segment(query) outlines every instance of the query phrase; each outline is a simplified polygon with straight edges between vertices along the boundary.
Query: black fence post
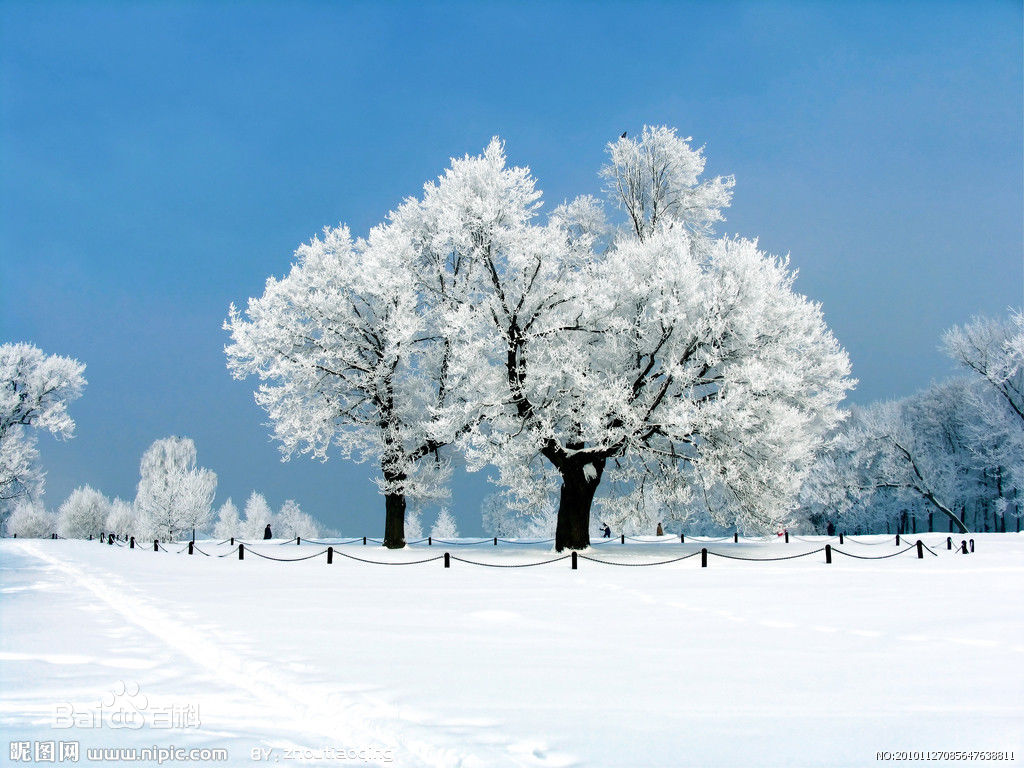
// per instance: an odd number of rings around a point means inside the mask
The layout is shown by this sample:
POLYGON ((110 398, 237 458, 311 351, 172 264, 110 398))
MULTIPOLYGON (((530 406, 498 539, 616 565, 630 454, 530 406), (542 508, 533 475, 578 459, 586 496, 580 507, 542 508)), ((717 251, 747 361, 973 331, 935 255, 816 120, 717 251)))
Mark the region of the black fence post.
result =
POLYGON ((301 545, 301 537, 297 536, 296 539, 296 543, 297 545, 301 545))
POLYGON ((573 551, 571 554, 571 570, 577 570, 577 552, 573 551))
POLYGON ((621 535, 620 533, 620 543, 623 544, 625 543, 625 537, 623 532, 621 535))
POLYGON ((825 552, 826 564, 832 564, 832 550, 831 545, 827 544, 825 546, 825 552))
POLYGON ((947 537, 947 550, 952 550, 952 541, 951 537, 947 537))
POLYGON ((135 549, 135 538, 133 535, 130 539, 130 543, 129 545, 131 549, 135 549))
POLYGON ((113 545, 114 541, 114 534, 108 534, 108 538, 107 541, 108 545, 113 545))
POLYGON ((917 555, 918 559, 923 559, 923 544, 921 540, 916 540, 917 555))
POLYGON ((450 568, 450 555, 447 551, 444 554, 444 568, 450 568))
POLYGON ((844 533, 840 533, 839 536, 839 542, 841 545, 844 544, 844 533))
POLYGON ((188 544, 188 554, 193 556, 194 552, 194 541, 189 541, 188 544))
MULTIPOLYGON (((432 537, 430 536, 428 536, 428 546, 432 546, 432 537)), ((365 542, 365 537, 364 539, 364 544, 365 542)))
POLYGON ((493 540, 493 545, 496 546, 497 546, 497 537, 494 537, 493 540))
POLYGON ((93 536, 91 533, 89 536, 89 540, 93 540, 93 536))
POLYGON ((680 536, 680 543, 685 543, 685 538, 683 533, 681 533, 680 536))
POLYGON ((701 549, 701 567, 706 568, 707 566, 707 557, 708 551, 706 547, 701 549))
POLYGON ((230 545, 233 546, 234 546, 234 536, 230 537, 230 545))
POLYGON ((734 543, 738 543, 738 532, 734 532, 734 543))
POLYGON ((969 540, 969 550, 972 554, 975 550, 975 543, 973 538, 969 540))
POLYGON ((896 534, 896 538, 895 540, 896 546, 899 546, 900 544, 900 537, 899 533, 896 534))
POLYGON ((159 550, 159 544, 158 540, 154 540, 153 544, 153 548, 154 552, 158 552, 159 550))
POLYGON ((327 564, 333 564, 333 547, 329 546, 327 549, 327 564))
POLYGON ((363 538, 363 545, 366 545, 367 543, 367 538, 365 535, 363 538))
POLYGON ((784 534, 784 539, 787 544, 789 543, 789 537, 788 530, 786 530, 784 534))
POLYGON ((966 540, 963 540, 961 544, 961 554, 968 554, 967 545, 967 544, 966 540))
POLYGON ((244 555, 245 547, 244 543, 240 543, 238 549, 239 560, 244 560, 244 555))

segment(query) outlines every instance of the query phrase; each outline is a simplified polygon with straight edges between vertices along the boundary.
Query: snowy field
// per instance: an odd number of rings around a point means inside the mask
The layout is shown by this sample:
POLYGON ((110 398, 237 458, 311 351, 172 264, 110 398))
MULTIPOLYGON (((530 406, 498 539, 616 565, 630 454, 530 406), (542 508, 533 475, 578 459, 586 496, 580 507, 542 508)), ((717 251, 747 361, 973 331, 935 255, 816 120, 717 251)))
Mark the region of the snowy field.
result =
MULTIPOLYGON (((88 747, 226 748, 230 764, 253 764, 253 749, 281 764, 435 766, 858 766, 879 764, 877 752, 1011 751, 1024 760, 1024 535, 977 535, 974 555, 945 551, 945 534, 922 534, 935 551, 868 561, 833 554, 759 563, 711 557, 705 570, 699 556, 656 567, 617 567, 582 559, 574 572, 568 559, 530 568, 487 568, 454 560, 446 570, 442 560, 404 567, 367 564, 340 555, 395 562, 442 555, 512 566, 555 558, 550 545, 414 546, 397 553, 359 542, 338 547, 331 566, 324 555, 293 564, 261 559, 254 552, 289 558, 320 553, 324 545, 257 543, 244 559, 158 551, 81 541, 0 541, 0 728, 4 735, 0 759, 8 760, 8 742, 78 742, 84 764, 88 747)), ((656 543, 611 541, 591 548, 587 556, 618 562, 657 562, 700 550, 759 558, 813 551, 836 539, 685 543, 667 538, 656 543)), ((898 552, 892 536, 848 539, 841 550, 869 557, 898 552)), ((198 543, 210 555, 232 552, 229 544, 198 543)))

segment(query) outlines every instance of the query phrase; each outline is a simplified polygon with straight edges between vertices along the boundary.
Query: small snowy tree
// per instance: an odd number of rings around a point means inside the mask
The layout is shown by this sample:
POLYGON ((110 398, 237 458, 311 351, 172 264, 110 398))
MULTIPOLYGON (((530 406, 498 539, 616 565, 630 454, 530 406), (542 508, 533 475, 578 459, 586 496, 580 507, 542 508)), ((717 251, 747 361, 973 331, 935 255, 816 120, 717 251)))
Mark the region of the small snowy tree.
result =
POLYGON ((229 497, 221 506, 218 511, 218 517, 214 527, 214 536, 218 539, 223 540, 241 536, 241 524, 237 507, 229 497))
POLYGON ((446 507, 442 507, 434 524, 431 530, 431 536, 436 539, 444 539, 448 540, 457 538, 459 534, 457 528, 454 518, 446 507))
POLYGON ((172 540, 183 534, 190 535, 192 530, 203 530, 209 525, 212 514, 212 505, 217 483, 216 473, 197 466, 195 444, 190 438, 170 437, 155 441, 142 457, 139 482, 135 504, 145 527, 157 538, 172 540))
POLYGON ((111 502, 105 525, 104 530, 122 536, 132 536, 141 537, 143 532, 140 527, 137 513, 132 503, 116 497, 111 502))
MULTIPOLYGON (((244 520, 241 525, 241 536, 251 539, 262 539, 267 525, 271 523, 272 517, 272 511, 264 496, 254 490, 248 498, 244 508, 244 520)), ((272 530, 273 534, 280 535, 279 533, 272 530)))
POLYGON ((405 525, 405 534, 408 539, 415 540, 424 538, 420 511, 414 505, 409 505, 406 510, 405 525))
POLYGON ((22 538, 50 538, 57 530, 57 515, 47 511, 40 501, 22 496, 14 502, 12 512, 6 523, 6 531, 8 535, 12 535, 22 538))
POLYGON ((296 501, 290 499, 285 501, 277 517, 277 535, 290 539, 295 537, 308 538, 315 538, 320 535, 317 523, 311 516, 303 512, 296 501))
POLYGON ((58 532, 65 538, 87 538, 91 535, 98 536, 105 531, 106 522, 110 509, 110 501, 100 492, 86 485, 74 490, 60 507, 58 513, 58 532))
POLYGON ((80 396, 86 382, 83 376, 85 366, 72 358, 45 354, 35 346, 23 343, 7 343, 0 346, 0 502, 23 496, 37 497, 41 493, 43 476, 36 463, 38 455, 35 446, 35 435, 28 431, 42 429, 61 439, 72 438, 75 425, 67 410, 69 404, 80 396))

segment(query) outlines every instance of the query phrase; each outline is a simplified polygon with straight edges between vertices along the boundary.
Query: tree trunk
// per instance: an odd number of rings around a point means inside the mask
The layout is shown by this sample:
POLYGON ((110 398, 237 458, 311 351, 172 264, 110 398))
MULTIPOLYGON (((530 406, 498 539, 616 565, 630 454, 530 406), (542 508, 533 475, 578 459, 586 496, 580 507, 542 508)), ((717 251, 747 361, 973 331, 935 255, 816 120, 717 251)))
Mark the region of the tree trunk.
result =
POLYGON ((384 546, 393 549, 403 548, 405 545, 404 526, 406 507, 406 501, 403 493, 385 494, 386 519, 385 523, 384 546))
POLYGON ((571 460, 566 462, 561 470, 562 482, 556 528, 555 548, 559 553, 565 549, 583 549, 590 546, 589 530, 591 506, 604 466, 604 460, 597 460, 587 464, 571 460))

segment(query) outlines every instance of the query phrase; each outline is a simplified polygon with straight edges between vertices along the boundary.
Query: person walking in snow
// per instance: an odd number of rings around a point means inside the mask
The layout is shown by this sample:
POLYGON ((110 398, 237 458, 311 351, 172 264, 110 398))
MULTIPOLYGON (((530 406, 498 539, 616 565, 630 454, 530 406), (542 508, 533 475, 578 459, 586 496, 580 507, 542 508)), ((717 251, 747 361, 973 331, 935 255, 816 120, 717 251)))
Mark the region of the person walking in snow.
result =
POLYGON ((272 538, 271 527, 269 523, 266 526, 263 536, 264 540, 268 540, 272 538))
POLYGON ((611 529, 606 523, 603 528, 603 538, 610 538, 611 534, 611 529))
POLYGON ((659 522, 657 525, 656 531, 656 535, 659 536, 664 536, 664 532, 662 524, 659 522))

